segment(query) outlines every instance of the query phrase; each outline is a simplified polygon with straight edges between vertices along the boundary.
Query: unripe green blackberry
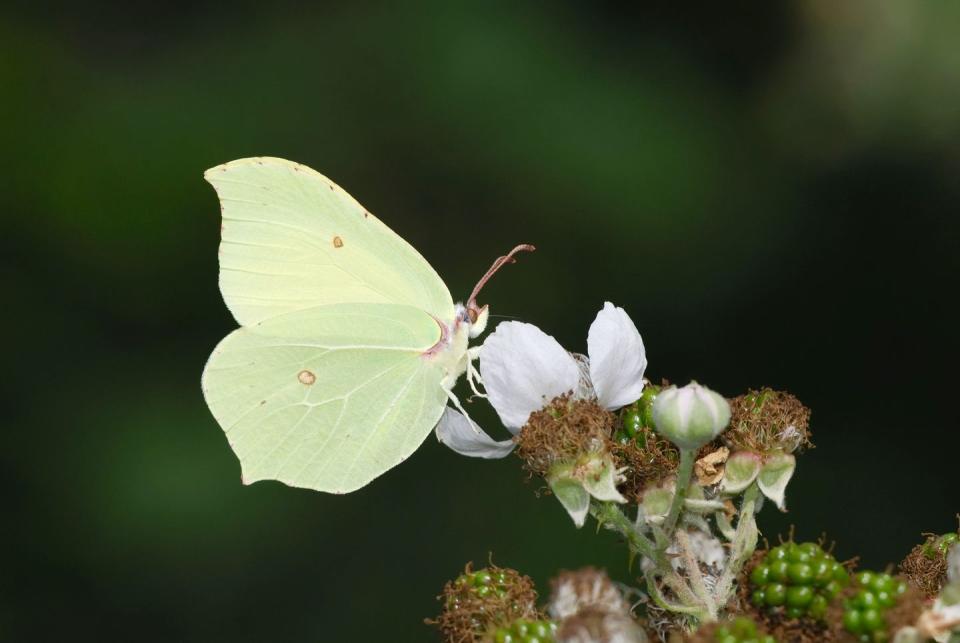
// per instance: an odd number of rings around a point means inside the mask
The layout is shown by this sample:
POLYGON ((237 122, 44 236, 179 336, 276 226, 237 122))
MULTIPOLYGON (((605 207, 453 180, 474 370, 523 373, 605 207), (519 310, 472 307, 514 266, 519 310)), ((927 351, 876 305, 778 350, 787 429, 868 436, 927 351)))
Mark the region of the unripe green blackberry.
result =
POLYGON ((758 634, 757 626, 752 620, 746 617, 738 617, 728 624, 721 625, 715 630, 714 639, 719 643, 776 643, 775 637, 768 635, 758 634))
POLYGON ((617 441, 623 444, 633 439, 642 448, 646 447, 648 433, 653 427, 652 407, 661 387, 649 384, 644 387, 642 395, 637 401, 623 409, 620 416, 620 427, 614 436, 617 441))
POLYGON ((845 568, 815 542, 800 543, 788 542, 771 549, 750 572, 751 601, 758 609, 766 609, 772 612, 781 611, 789 618, 809 617, 816 620, 823 620, 829 603, 850 581, 849 575, 845 568))
POLYGON ((510 583, 506 570, 499 569, 491 571, 485 568, 476 571, 463 573, 454 581, 454 586, 458 591, 448 596, 448 606, 462 601, 465 593, 481 599, 493 596, 500 598, 506 597, 510 583))
POLYGON ((869 571, 862 571, 855 575, 854 582, 855 593, 844 601, 843 624, 845 630, 858 637, 860 641, 878 643, 889 640, 889 635, 885 614, 887 610, 896 605, 898 598, 907 591, 907 584, 885 573, 877 573, 869 571))
POLYGON ((547 620, 539 620, 519 619, 507 625, 496 629, 489 640, 493 643, 554 643, 557 626, 555 622, 547 620))

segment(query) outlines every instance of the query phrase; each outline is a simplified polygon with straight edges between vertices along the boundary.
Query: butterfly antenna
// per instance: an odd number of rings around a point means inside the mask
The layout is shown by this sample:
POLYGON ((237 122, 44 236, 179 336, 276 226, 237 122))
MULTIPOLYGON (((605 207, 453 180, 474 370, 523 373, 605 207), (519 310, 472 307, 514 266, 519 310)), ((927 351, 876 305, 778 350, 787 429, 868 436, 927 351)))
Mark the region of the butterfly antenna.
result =
POLYGON ((467 304, 467 308, 474 320, 480 309, 476 303, 476 298, 482 288, 497 271, 505 265, 516 262, 515 255, 520 252, 531 252, 535 250, 535 246, 528 244, 520 244, 515 247, 506 255, 497 258, 475 286, 470 296, 467 304))

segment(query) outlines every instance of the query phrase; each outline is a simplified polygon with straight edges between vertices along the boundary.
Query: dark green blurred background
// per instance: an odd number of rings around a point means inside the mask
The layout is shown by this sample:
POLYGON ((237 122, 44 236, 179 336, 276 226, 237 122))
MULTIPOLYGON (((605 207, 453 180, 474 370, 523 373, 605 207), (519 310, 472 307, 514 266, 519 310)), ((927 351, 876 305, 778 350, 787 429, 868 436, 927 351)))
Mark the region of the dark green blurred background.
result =
MULTIPOLYGON (((0 9, 0 195, 6 416, 3 422, 0 635, 3 640, 244 641, 419 641, 435 637, 421 619, 436 613, 435 594, 470 559, 518 567, 543 586, 555 570, 594 562, 629 582, 622 548, 611 535, 575 529, 553 498, 537 499, 514 458, 492 463, 458 457, 430 438, 411 460, 357 493, 337 498, 266 483, 242 487, 237 462, 200 396, 199 375, 212 346, 235 325, 217 292, 218 205, 202 171, 232 158, 269 154, 297 160, 328 174, 421 251, 461 298, 494 257, 520 241, 540 249, 503 273, 483 293, 493 312, 536 323, 573 350, 584 350, 586 329, 606 298, 628 309, 647 343, 651 378, 697 379, 730 396, 760 384, 790 389, 812 407, 816 449, 801 457, 786 516, 765 508, 759 523, 770 538, 795 523, 802 539, 828 533, 843 558, 859 554, 868 566, 896 562, 924 532, 955 528, 958 496, 956 291, 960 154, 960 5, 950 2, 822 2, 730 3, 623 11, 611 4, 526 5, 370 4, 324 8, 282 3, 63 4, 0 9)), ((475 411, 494 430, 493 414, 475 411)))

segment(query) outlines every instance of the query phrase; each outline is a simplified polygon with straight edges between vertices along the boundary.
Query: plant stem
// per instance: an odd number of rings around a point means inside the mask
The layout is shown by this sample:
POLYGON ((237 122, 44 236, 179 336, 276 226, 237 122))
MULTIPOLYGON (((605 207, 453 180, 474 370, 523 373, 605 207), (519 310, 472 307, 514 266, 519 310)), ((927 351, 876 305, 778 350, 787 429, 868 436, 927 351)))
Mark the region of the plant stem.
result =
POLYGON ((717 605, 721 608, 725 607, 730 598, 733 582, 740 571, 742 566, 755 550, 758 536, 755 519, 754 510, 759 494, 758 486, 755 482, 745 492, 741 506, 736 531, 732 540, 730 555, 726 567, 717 583, 714 594, 717 605))
POLYGON ((670 509, 664 521, 663 528, 667 536, 671 535, 675 527, 689 487, 692 476, 696 450, 681 449, 675 489, 670 509))
POLYGON ((701 569, 692 548, 687 532, 681 529, 676 532, 676 539, 690 583, 690 586, 697 598, 703 605, 707 613, 707 620, 715 621, 717 617, 717 609, 713 598, 707 589, 701 569))
POLYGON ((651 541, 642 534, 638 530, 631 520, 624 514, 617 505, 611 502, 592 502, 591 507, 591 512, 600 524, 621 534, 627 540, 631 550, 654 561, 659 565, 660 559, 665 557, 651 541))
MULTIPOLYGON (((691 615, 702 621, 703 613, 703 608, 695 605, 681 605, 668 602, 661 592, 656 580, 656 576, 653 569, 649 569, 644 575, 648 593, 657 605, 664 609, 675 613, 691 615)), ((675 574, 672 575, 676 578, 664 581, 676 592, 678 591, 673 586, 674 583, 669 581, 679 581, 682 588, 689 594, 690 590, 685 585, 675 574)), ((677 592, 682 601, 687 599, 679 595, 683 592, 677 592)), ((693 599, 692 595, 686 598, 693 599)), ((690 600, 691 604, 697 601, 690 600)))
POLYGON ((718 529, 724 537, 729 541, 733 541, 736 533, 727 515, 723 511, 719 511, 714 514, 715 521, 718 529))
MULTIPOLYGON (((627 540, 632 553, 638 553, 654 564, 644 572, 648 593, 658 605, 672 612, 693 615, 699 620, 716 620, 716 608, 713 598, 707 590, 699 568, 689 572, 694 584, 693 588, 673 568, 670 557, 666 553, 666 547, 652 541, 639 531, 633 523, 614 502, 592 502, 591 513, 602 526, 620 533, 627 540), (680 604, 668 603, 657 585, 657 577, 662 578, 665 585, 670 588, 679 600, 680 604)), ((689 559, 693 559, 689 545, 689 540, 684 533, 681 548, 689 559)), ((684 561, 687 566, 696 564, 684 561)))

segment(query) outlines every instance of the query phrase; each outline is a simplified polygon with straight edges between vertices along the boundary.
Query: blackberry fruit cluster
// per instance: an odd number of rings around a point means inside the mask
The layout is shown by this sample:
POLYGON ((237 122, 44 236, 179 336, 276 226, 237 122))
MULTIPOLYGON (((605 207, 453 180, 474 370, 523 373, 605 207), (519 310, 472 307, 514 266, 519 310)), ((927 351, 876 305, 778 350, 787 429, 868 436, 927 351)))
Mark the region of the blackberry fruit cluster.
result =
POLYGON ((899 597, 907 591, 907 584, 885 573, 877 573, 869 571, 863 571, 856 574, 854 583, 855 593, 844 601, 843 624, 844 628, 864 642, 882 643, 890 638, 885 617, 885 612, 896 604, 899 597))
POLYGON ((847 570, 818 544, 813 542, 798 543, 788 542, 771 549, 753 569, 750 575, 750 581, 752 588, 751 601, 755 607, 773 612, 781 611, 789 618, 809 617, 816 620, 823 620, 830 602, 851 581, 847 570))

